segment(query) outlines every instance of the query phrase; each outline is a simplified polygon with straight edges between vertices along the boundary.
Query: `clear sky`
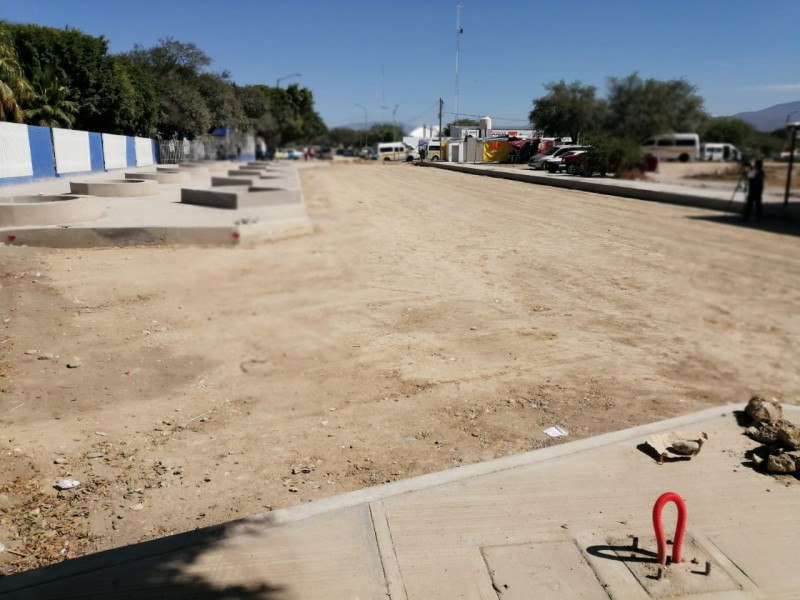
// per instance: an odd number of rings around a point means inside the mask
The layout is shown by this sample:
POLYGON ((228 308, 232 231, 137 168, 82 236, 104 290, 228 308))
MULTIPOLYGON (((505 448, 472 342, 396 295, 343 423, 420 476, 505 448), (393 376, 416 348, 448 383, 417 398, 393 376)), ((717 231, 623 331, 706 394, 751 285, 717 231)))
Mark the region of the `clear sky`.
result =
POLYGON ((456 110, 461 117, 491 116, 495 127, 524 127, 534 99, 544 94, 544 83, 562 80, 596 86, 600 96, 605 95, 607 77, 625 77, 636 70, 642 78, 670 79, 684 78, 696 86, 712 116, 724 116, 800 99, 800 0, 461 0, 460 20, 464 33, 456 35, 457 0, 13 0, 0 0, 0 19, 56 27, 71 26, 91 35, 107 37, 111 54, 127 52, 137 43, 151 48, 164 36, 195 44, 213 60, 211 71, 228 70, 237 84, 276 84, 278 78, 299 73, 280 82, 283 87, 295 82, 313 91, 317 110, 329 127, 363 125, 366 116, 369 123, 395 121, 411 126, 438 123, 438 98, 444 99, 444 122, 452 121, 456 110))

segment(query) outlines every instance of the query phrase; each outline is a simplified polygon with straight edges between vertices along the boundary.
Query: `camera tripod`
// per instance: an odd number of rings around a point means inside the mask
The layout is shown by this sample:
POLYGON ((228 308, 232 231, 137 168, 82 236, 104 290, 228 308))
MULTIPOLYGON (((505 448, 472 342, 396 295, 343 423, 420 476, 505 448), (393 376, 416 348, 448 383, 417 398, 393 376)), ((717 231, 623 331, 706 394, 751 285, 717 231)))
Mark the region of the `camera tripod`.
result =
POLYGON ((740 189, 746 192, 747 190, 747 181, 746 172, 743 171, 740 175, 735 187, 724 212, 727 215, 730 211, 731 206, 736 194, 740 189))

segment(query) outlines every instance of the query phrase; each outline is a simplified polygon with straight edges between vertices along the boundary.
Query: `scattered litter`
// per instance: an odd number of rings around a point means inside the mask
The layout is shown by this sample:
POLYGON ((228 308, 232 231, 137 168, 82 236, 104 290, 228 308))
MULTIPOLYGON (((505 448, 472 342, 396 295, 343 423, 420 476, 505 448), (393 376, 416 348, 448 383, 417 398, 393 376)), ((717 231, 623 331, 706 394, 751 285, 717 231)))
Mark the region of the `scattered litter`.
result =
POLYGON ((55 487, 60 490, 65 490, 72 489, 77 487, 81 484, 78 480, 70 479, 62 479, 55 482, 55 487))
POLYGON ((559 437, 564 437, 568 436, 568 432, 560 426, 556 425, 548 428, 544 430, 544 433, 550 437, 556 438, 559 437))
POLYGON ((654 450, 659 462, 682 459, 689 459, 698 453, 708 438, 705 432, 697 432, 675 431, 670 433, 657 434, 650 436, 646 441, 646 445, 654 450))

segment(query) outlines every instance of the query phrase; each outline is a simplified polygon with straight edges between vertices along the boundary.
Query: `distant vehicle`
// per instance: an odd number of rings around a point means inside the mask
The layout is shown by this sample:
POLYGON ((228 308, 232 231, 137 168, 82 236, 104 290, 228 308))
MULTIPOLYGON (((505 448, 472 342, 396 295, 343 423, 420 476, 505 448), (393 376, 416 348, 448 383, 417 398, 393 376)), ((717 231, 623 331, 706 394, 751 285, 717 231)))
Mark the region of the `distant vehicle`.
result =
POLYGON ((558 170, 562 170, 571 175, 580 175, 583 171, 583 164, 582 157, 586 154, 587 150, 580 150, 576 151, 570 151, 561 156, 561 163, 558 170))
POLYGON ((377 147, 378 160, 387 161, 406 161, 408 157, 411 147, 402 142, 389 142, 387 143, 379 143, 377 147))
POLYGON ((574 150, 583 149, 581 146, 569 144, 571 145, 554 146, 550 147, 546 152, 535 155, 529 159, 528 164, 532 169, 546 169, 544 162, 552 158, 558 158, 566 152, 574 150))
POLYGON ((373 149, 367 146, 365 146, 358 152, 358 156, 363 159, 370 159, 373 151, 373 149))
MULTIPOLYGON (((772 153, 772 159, 780 161, 789 160, 792 154, 790 150, 786 149, 782 149, 772 153)), ((796 159, 800 158, 800 150, 795 150, 794 154, 794 158, 796 159)))
POLYGON ((329 147, 320 147, 317 153, 317 158, 322 159, 333 159, 333 150, 329 147))
POLYGON ((739 162, 742 157, 741 152, 733 145, 725 143, 706 143, 701 145, 700 150, 700 159, 704 161, 732 161, 739 162))
POLYGON ((441 144, 440 140, 430 140, 427 145, 427 151, 426 160, 430 161, 435 162, 442 160, 441 144))
POLYGON ((687 162, 691 160, 698 160, 700 157, 700 146, 699 135, 695 133, 670 133, 655 136, 646 140, 641 147, 643 153, 649 153, 661 160, 678 160, 681 162, 687 162))

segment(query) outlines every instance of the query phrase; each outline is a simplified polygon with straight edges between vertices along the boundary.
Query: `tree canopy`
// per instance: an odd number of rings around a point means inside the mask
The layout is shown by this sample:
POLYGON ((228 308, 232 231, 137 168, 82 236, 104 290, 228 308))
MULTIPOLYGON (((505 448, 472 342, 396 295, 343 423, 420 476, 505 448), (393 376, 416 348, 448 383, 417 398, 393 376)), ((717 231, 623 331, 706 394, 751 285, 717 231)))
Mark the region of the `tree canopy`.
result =
POLYGON ((288 143, 308 143, 326 135, 327 127, 315 110, 313 92, 296 84, 282 90, 263 85, 238 86, 226 71, 211 71, 212 59, 197 45, 166 37, 149 49, 137 44, 130 52, 109 56, 106 37, 89 36, 74 28, 59 29, 31 25, 0 22, 0 120, 45 124, 51 123, 83 130, 153 137, 194 137, 206 135, 218 127, 229 127, 243 131, 252 130, 266 139, 279 138, 288 143))
POLYGON ((537 128, 555 136, 570 136, 575 140, 588 133, 601 133, 639 142, 648 136, 665 132, 696 131, 707 118, 703 108, 704 101, 696 92, 696 87, 682 79, 663 81, 652 79, 642 80, 636 72, 624 78, 610 77, 607 81, 608 93, 605 99, 596 98, 597 89, 577 81, 568 84, 563 81, 545 84, 548 94, 535 100, 529 117, 537 128))

